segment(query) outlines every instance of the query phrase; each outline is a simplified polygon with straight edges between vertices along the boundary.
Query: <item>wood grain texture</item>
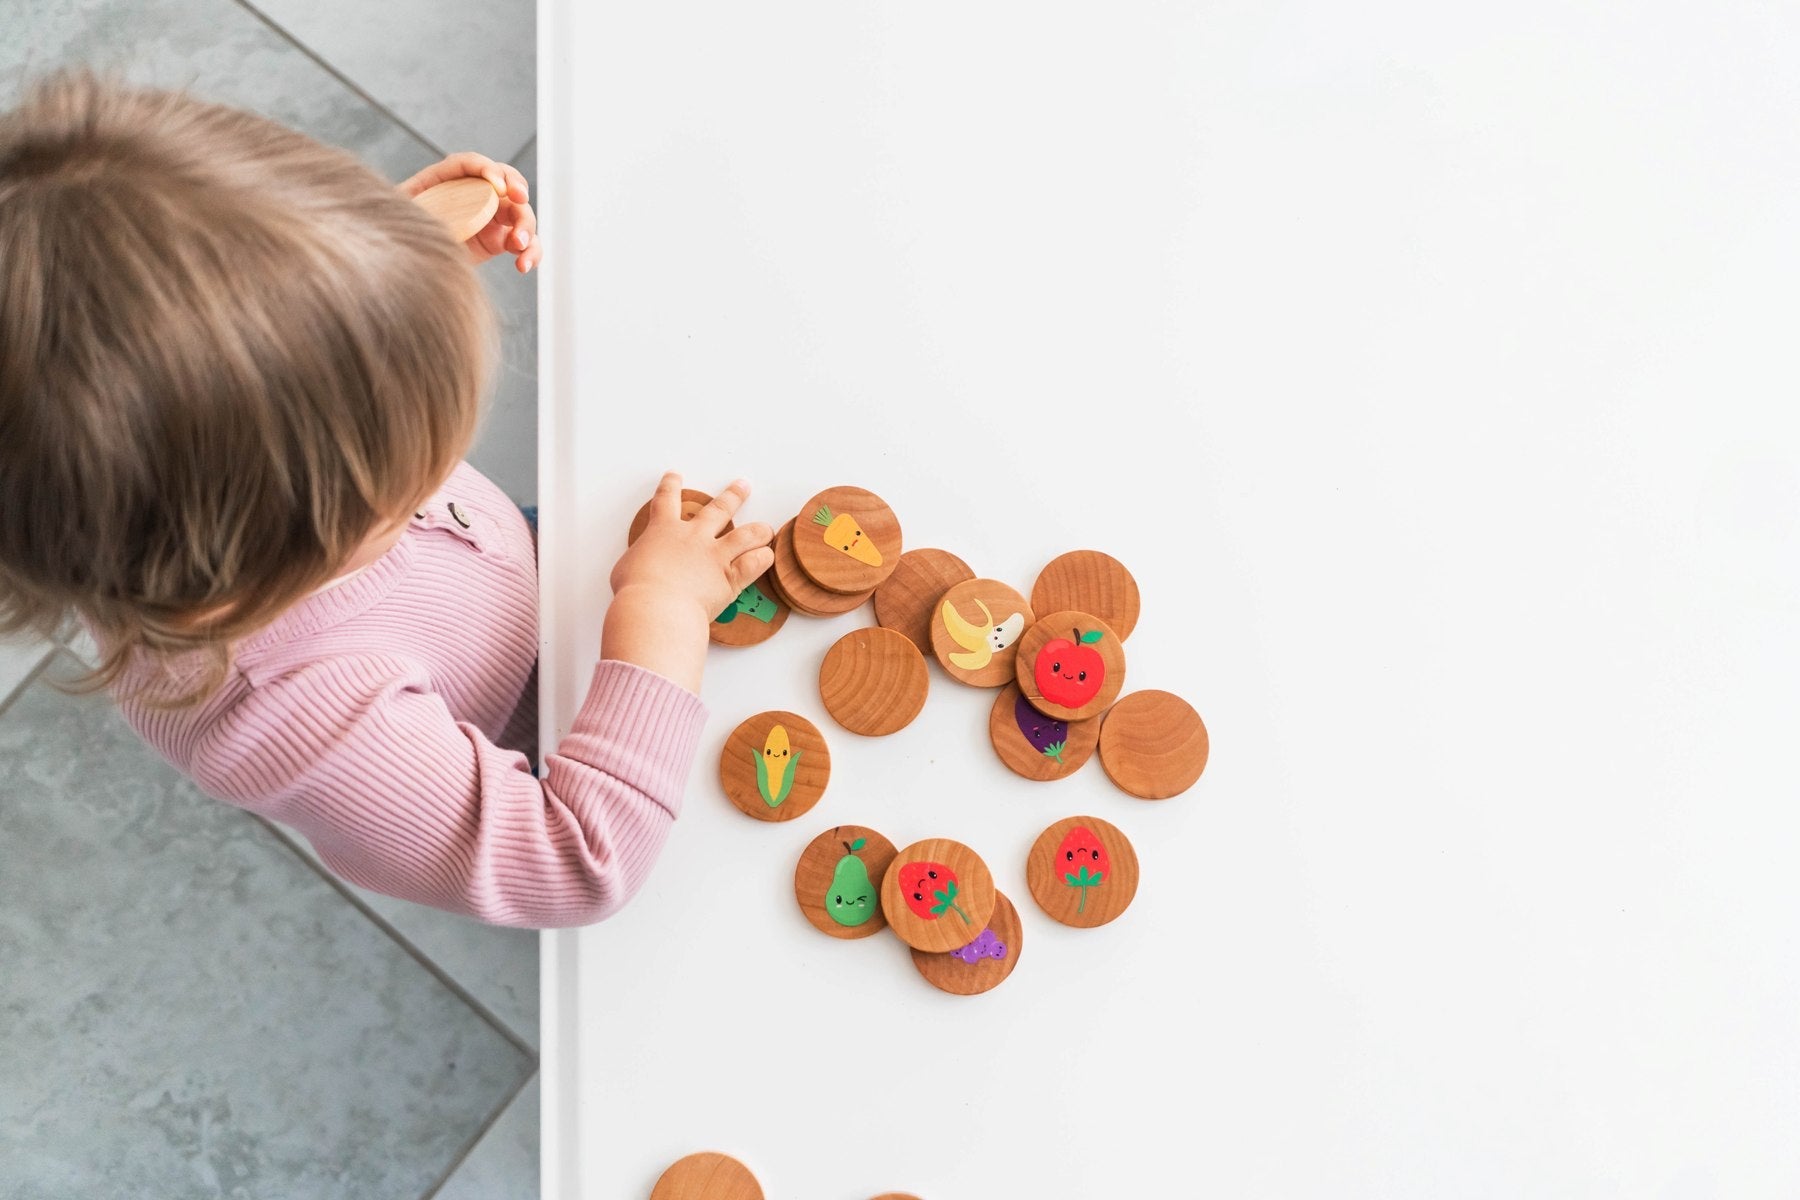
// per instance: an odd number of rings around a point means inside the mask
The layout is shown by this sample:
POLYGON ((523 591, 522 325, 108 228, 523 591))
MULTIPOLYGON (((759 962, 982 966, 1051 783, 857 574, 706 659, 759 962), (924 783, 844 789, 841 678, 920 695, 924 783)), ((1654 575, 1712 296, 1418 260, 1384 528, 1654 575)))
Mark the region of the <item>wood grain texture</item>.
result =
POLYGON ((814 617, 826 617, 840 615, 858 608, 873 595, 873 591, 859 594, 832 593, 820 587, 801 569, 795 556, 794 543, 795 521, 789 521, 778 529, 773 543, 774 563, 770 571, 785 602, 797 612, 814 617))
POLYGON ((960 682, 978 687, 1001 687, 1015 678, 1015 657, 1024 632, 1036 620, 1031 606, 1017 590, 1000 581, 979 577, 953 585, 940 598, 930 622, 932 652, 945 671, 960 682))
POLYGON ((1004 894, 996 892, 995 908, 986 925, 1006 951, 1004 957, 996 959, 986 955, 978 956, 973 963, 966 962, 954 952, 929 952, 913 949, 911 953, 915 967, 926 981, 940 990, 957 995, 975 995, 990 991, 1008 978, 1015 968, 1022 950, 1023 932, 1018 911, 1004 894))
POLYGON ((920 1200, 920 1198, 910 1193, 885 1193, 881 1195, 873 1198, 873 1200, 920 1200))
POLYGON ((1099 740, 1100 722, 1097 718, 1066 723, 1043 715, 1025 701, 1015 680, 998 693, 989 715, 989 738, 1000 761, 1017 774, 1032 781, 1047 782, 1065 778, 1081 768, 1093 755, 1099 740), (1057 750, 1055 754, 1046 753, 1046 748, 1057 750))
POLYGON ((803 851, 795 867, 794 886, 796 903, 810 924, 827 935, 846 940, 865 938, 886 929, 887 922, 880 908, 879 889, 897 851, 893 843, 878 831, 858 825, 843 825, 821 832, 803 851), (849 852, 848 846, 859 839, 865 839, 865 846, 854 854, 865 864, 871 884, 870 904, 874 906, 874 913, 860 925, 847 926, 830 917, 828 909, 838 865, 849 852))
POLYGON ((1139 880, 1139 865, 1135 849, 1123 832, 1109 822, 1088 815, 1062 819, 1041 832, 1029 852, 1026 869, 1027 883, 1035 901, 1053 920, 1077 928, 1092 928, 1109 923, 1122 914, 1134 899, 1139 880), (1070 884, 1069 876, 1083 870, 1103 876, 1099 884, 1084 887, 1070 884), (1095 861, 1091 848, 1097 844, 1102 857, 1095 861))
POLYGON ((910 947, 928 952, 948 952, 969 944, 985 928, 995 909, 997 894, 989 868, 974 850, 954 840, 937 838, 920 841, 899 850, 882 883, 882 907, 891 928, 910 947), (941 914, 927 915, 914 909, 933 907, 938 892, 947 892, 949 882, 955 882, 954 909, 946 908, 941 914), (920 863, 947 866, 955 879, 921 879, 920 863))
POLYGON ((1134 576, 1118 560, 1103 552, 1094 550, 1077 550, 1060 555, 1044 567, 1033 586, 1030 599, 1033 608, 1041 614, 1070 609, 1089 612, 1105 621, 1123 640, 1128 639, 1139 619, 1142 602, 1134 576))
POLYGON ((1100 754, 1103 768, 1116 785, 1129 794, 1144 799, 1165 799, 1185 792, 1200 778, 1208 762, 1210 750, 1208 730, 1197 711, 1183 699, 1167 691, 1147 690, 1124 696, 1106 715, 1100 729, 1100 754))
POLYGON ((729 1156, 715 1152, 704 1152, 686 1156, 666 1169, 653 1187, 649 1200, 764 1200, 764 1193, 758 1181, 745 1165, 729 1156))
POLYGON ((714 644, 735 647, 757 645, 770 639, 786 624, 792 608, 781 600, 771 582, 771 573, 766 573, 754 582, 753 587, 774 606, 774 614, 766 622, 751 612, 740 611, 731 622, 721 623, 716 620, 709 626, 709 640, 714 644))
POLYGON ((828 713, 847 730, 866 736, 884 736, 907 726, 923 708, 929 689, 929 677, 922 655, 904 635, 878 626, 854 630, 840 638, 827 652, 820 668, 819 683, 821 700, 828 713))
POLYGON ((459 243, 465 242, 486 227, 498 210, 500 195, 489 181, 482 177, 468 176, 436 184, 413 197, 414 201, 433 215, 446 229, 453 240, 459 243))
POLYGON ((831 754, 822 734, 812 722, 797 714, 782 710, 772 710, 756 714, 740 723, 727 738, 719 758, 719 777, 721 786, 730 802, 745 814, 761 821, 780 822, 795 819, 811 809, 824 794, 831 774, 831 754), (800 753, 792 768, 793 784, 787 797, 773 808, 763 797, 758 787, 757 760, 763 757, 772 729, 779 724, 785 731, 791 749, 800 753))
MULTIPOLYGON (((703 508, 712 501, 713 497, 705 492, 684 488, 681 494, 681 516, 684 521, 692 519, 703 508)), ((628 529, 627 545, 632 545, 643 533, 649 522, 651 501, 646 501, 636 512, 628 529)), ((729 533, 734 526, 728 521, 724 531, 729 533)))
POLYGON ((950 552, 934 548, 922 548, 905 552, 889 579, 876 590, 873 600, 877 623, 905 635, 926 655, 934 654, 930 629, 938 603, 949 588, 974 577, 974 573, 963 560, 950 552))
POLYGON ((1126 674, 1126 661, 1122 643, 1112 628, 1091 613, 1065 609, 1042 617, 1021 638, 1017 648, 1016 679, 1028 703, 1046 715, 1070 721, 1085 720, 1106 712, 1123 688, 1126 674), (1058 690, 1057 695, 1073 699, 1093 693, 1080 703, 1066 704, 1042 693, 1051 686, 1057 689, 1088 688, 1073 696, 1058 690), (1097 631, 1101 636, 1091 644, 1080 644, 1081 636, 1097 631), (1096 669, 1101 674, 1097 689, 1091 686, 1096 669), (1045 687, 1040 688, 1040 666, 1045 687))
POLYGON ((802 570, 818 587, 831 592, 858 594, 871 592, 893 574, 903 553, 902 528, 892 509, 877 495, 859 487, 837 486, 817 494, 803 506, 794 523, 795 555, 802 570), (830 520, 818 520, 828 512, 830 520))

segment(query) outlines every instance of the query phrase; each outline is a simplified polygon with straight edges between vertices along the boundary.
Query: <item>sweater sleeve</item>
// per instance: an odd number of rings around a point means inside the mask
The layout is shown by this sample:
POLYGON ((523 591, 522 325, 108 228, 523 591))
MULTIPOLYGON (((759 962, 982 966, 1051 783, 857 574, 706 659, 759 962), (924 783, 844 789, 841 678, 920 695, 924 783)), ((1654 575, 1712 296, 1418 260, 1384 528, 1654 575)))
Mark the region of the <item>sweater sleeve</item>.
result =
POLYGON ((493 745, 479 730, 453 719, 441 698, 394 660, 365 656, 322 661, 256 690, 207 733, 195 758, 194 778, 210 792, 287 824, 308 838, 328 866, 356 885, 505 926, 556 927, 589 924, 616 912, 643 883, 677 814, 706 713, 698 697, 649 670, 613 660, 598 663, 585 702, 538 780, 522 754, 493 745))

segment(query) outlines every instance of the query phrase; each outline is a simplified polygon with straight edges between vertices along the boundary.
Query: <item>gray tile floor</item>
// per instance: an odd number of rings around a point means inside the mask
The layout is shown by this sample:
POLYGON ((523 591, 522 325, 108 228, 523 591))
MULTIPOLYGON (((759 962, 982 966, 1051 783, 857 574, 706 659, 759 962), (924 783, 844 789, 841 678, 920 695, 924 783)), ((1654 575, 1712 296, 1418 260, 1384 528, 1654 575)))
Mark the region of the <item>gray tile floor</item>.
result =
MULTIPOLYGON (((537 939, 352 889, 328 876, 298 837, 197 793, 138 743, 103 699, 66 695, 53 682, 79 670, 86 647, 0 644, 0 1197, 525 1197, 537 1195, 537 939)), ((535 174, 534 6, 526 0, 9 0, 0 7, 0 108, 11 102, 24 78, 75 61, 253 109, 354 151, 396 179, 454 149, 478 149, 535 174)), ((503 361, 475 463, 522 503, 535 501, 535 281, 492 263, 483 273, 503 323, 503 361)))

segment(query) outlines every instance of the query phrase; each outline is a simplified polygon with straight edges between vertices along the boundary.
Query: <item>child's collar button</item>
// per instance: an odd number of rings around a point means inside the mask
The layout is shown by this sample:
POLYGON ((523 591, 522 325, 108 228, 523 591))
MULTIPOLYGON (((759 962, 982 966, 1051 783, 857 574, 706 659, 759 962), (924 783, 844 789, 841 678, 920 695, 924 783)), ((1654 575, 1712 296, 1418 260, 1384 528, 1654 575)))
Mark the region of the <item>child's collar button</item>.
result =
POLYGON ((471 522, 455 501, 447 503, 447 508, 450 515, 462 528, 467 529, 471 527, 471 522))

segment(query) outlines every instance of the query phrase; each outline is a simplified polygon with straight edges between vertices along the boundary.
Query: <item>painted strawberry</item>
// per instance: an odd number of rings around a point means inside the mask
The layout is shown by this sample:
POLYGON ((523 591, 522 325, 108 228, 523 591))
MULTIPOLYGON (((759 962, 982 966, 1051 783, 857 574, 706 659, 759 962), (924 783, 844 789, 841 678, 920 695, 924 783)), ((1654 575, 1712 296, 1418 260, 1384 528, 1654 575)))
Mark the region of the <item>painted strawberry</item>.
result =
POLYGON ((902 864, 898 878, 904 901, 908 908, 921 919, 935 920, 947 911, 954 911, 968 924, 974 924, 956 902, 958 891, 958 880, 954 872, 944 864, 927 861, 916 861, 902 864))
POLYGON ((1084 912, 1087 889, 1102 884, 1110 870, 1110 856, 1095 834, 1084 826, 1076 826, 1070 830, 1061 843, 1057 853, 1058 869, 1063 872, 1065 883, 1080 890, 1078 913, 1084 912))

